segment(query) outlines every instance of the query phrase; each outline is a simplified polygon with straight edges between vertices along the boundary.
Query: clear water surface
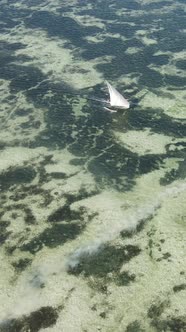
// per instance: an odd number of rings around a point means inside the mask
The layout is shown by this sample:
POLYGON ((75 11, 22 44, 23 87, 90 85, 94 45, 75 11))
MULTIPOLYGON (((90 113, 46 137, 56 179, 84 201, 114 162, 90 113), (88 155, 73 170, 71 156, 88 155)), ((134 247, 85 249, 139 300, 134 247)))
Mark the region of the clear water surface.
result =
POLYGON ((2 0, 0 4, 0 148, 0 248, 1 265, 0 280, 0 332, 38 331, 75 332, 135 332, 186 331, 186 269, 185 241, 186 229, 186 184, 185 180, 186 114, 186 33, 186 4, 184 0, 97 0, 93 1, 81 0, 42 0, 2 0), (105 79, 114 85, 132 103, 129 110, 111 114, 103 109, 103 104, 93 99, 108 97, 105 85, 105 79))

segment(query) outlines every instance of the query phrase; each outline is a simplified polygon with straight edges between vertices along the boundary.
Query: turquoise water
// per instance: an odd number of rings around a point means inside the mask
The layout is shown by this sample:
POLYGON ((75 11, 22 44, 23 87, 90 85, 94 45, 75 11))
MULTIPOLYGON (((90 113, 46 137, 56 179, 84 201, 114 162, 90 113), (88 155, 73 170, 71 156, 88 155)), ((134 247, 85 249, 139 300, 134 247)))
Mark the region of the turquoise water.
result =
POLYGON ((1 1, 0 66, 0 197, 1 201, 0 218, 0 252, 2 264, 0 278, 0 332, 29 331, 107 332, 114 331, 138 332, 182 331, 186 330, 185 275, 185 218, 186 184, 185 180, 186 86, 185 16, 186 6, 184 1, 119 0, 115 1, 52 1, 1 1), (130 101, 130 110, 108 113, 96 98, 107 99, 106 79, 130 101))

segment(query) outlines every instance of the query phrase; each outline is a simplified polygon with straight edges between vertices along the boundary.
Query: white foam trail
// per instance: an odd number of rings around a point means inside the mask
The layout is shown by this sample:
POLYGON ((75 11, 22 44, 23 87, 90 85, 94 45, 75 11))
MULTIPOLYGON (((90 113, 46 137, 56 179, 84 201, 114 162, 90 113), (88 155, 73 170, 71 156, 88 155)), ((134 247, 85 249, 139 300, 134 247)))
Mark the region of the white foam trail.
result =
POLYGON ((101 248, 106 242, 114 240, 120 233, 122 231, 130 231, 134 230, 141 221, 155 214, 156 211, 159 206, 159 202, 155 202, 152 206, 146 206, 142 208, 138 208, 134 213, 125 218, 117 224, 114 225, 114 230, 109 228, 108 232, 91 243, 86 245, 79 248, 71 255, 69 257, 66 265, 67 269, 69 268, 73 268, 78 265, 81 257, 84 256, 91 255, 95 253, 101 249, 101 248))
POLYGON ((166 188, 164 192, 160 193, 155 201, 144 206, 137 208, 135 212, 131 213, 122 220, 118 224, 114 224, 115 229, 109 229, 107 233, 98 237, 96 240, 75 250, 75 252, 69 256, 66 265, 67 271, 69 268, 73 268, 79 264, 81 257, 94 254, 101 249, 101 248, 106 242, 114 240, 120 233, 122 231, 130 231, 135 230, 138 225, 144 220, 148 218, 153 216, 166 198, 172 196, 176 195, 186 190, 186 183, 172 187, 166 188))

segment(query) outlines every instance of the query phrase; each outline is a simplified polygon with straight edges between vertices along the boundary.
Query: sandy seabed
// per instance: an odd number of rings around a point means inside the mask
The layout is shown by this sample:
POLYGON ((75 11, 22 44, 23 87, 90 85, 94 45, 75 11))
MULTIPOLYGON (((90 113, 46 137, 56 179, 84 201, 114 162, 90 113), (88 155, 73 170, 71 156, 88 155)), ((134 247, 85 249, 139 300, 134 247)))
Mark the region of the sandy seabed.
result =
POLYGON ((1 2, 2 18, 0 41, 0 252, 1 263, 0 284, 0 332, 40 331, 53 332, 144 332, 177 331, 182 332, 186 330, 186 273, 185 238, 186 202, 185 161, 186 132, 185 125, 186 114, 185 99, 185 52, 183 48, 185 26, 183 14, 186 6, 183 1, 145 1, 102 2, 103 9, 100 13, 100 1, 91 4, 87 1, 23 1, 1 2), (131 109, 127 112, 111 114, 103 110, 101 105, 92 99, 96 96, 106 98, 103 83, 107 79, 124 92, 131 102, 131 109))

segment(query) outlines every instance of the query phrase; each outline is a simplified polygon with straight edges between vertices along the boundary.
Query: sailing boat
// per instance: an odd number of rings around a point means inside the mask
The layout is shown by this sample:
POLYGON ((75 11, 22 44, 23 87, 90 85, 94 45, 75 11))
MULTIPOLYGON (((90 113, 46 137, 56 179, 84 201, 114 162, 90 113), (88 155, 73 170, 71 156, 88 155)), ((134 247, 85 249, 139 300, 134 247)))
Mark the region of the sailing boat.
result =
MULTIPOLYGON (((110 84, 107 80, 106 82, 109 91, 110 99, 108 102, 110 105, 110 106, 115 107, 121 109, 127 109, 131 106, 130 105, 127 99, 126 99, 110 84)), ((106 107, 105 108, 105 109, 111 112, 116 112, 118 111, 110 109, 106 107)))

